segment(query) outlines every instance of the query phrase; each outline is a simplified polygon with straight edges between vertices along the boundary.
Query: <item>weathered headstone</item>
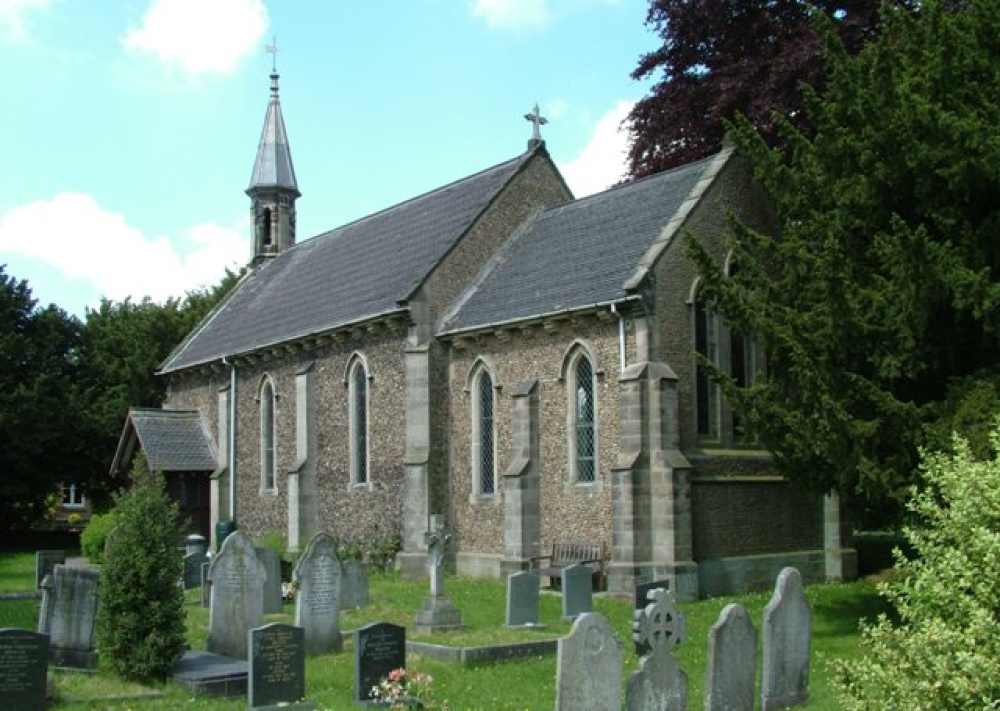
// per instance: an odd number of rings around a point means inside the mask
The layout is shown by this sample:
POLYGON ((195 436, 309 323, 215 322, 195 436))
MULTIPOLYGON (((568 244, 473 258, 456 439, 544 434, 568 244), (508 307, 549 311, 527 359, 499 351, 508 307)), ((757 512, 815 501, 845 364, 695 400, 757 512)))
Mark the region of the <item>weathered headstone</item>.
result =
POLYGON ((189 552, 184 557, 184 566, 183 579, 184 589, 187 590, 202 586, 202 567, 207 561, 206 550, 189 552))
POLYGON ((49 658, 49 637, 45 634, 22 629, 6 628, 0 630, 0 707, 12 711, 39 711, 46 708, 47 673, 49 658))
POLYGON ((505 625, 510 626, 538 626, 540 577, 534 573, 525 570, 509 575, 507 579, 506 602, 506 616, 505 625))
POLYGON ((728 711, 734 709, 753 709, 757 661, 757 633, 746 609, 741 605, 734 603, 726 606, 722 611, 719 618, 710 630, 706 688, 706 711, 728 711))
POLYGON ((430 530, 425 533, 425 541, 428 547, 428 569, 430 580, 430 597, 425 600, 415 619, 416 630, 423 632, 429 632, 460 629, 462 626, 461 613, 444 594, 444 566, 445 550, 451 539, 451 535, 445 528, 443 515, 435 514, 430 516, 430 530))
POLYGON ((342 639, 340 629, 340 605, 339 600, 342 576, 342 568, 336 552, 336 541, 328 534, 320 532, 310 540, 298 562, 293 575, 298 588, 295 603, 295 624, 304 629, 306 651, 310 654, 321 654, 342 649, 342 639))
POLYGON ((36 588, 40 588, 44 578, 53 572, 55 565, 66 563, 66 551, 62 550, 37 550, 36 555, 35 578, 35 584, 36 588))
POLYGON ((281 566, 280 557, 277 551, 271 548, 263 547, 256 547, 255 552, 258 559, 264 567, 267 577, 263 587, 263 614, 279 614, 283 612, 283 599, 281 587, 281 566))
POLYGON ((250 630, 261 625, 263 614, 263 587, 266 581, 266 570, 257 558, 251 541, 242 531, 235 531, 226 538, 218 555, 213 558, 207 575, 211 585, 209 616, 208 651, 240 659, 246 659, 248 634, 250 630))
POLYGON ((592 611, 592 569, 585 565, 575 564, 563 568, 561 572, 562 602, 562 615, 564 619, 572 619, 579 615, 592 611))
POLYGON ((626 688, 625 711, 645 711, 652 708, 661 711, 686 711, 688 704, 688 687, 687 678, 673 654, 673 649, 686 635, 684 618, 677 610, 673 597, 665 589, 659 588, 649 592, 650 603, 642 610, 637 610, 633 628, 635 645, 647 650, 640 660, 639 667, 630 677, 626 688))
POLYGON ((96 570, 56 565, 52 574, 43 581, 43 596, 38 631, 49 636, 50 657, 53 664, 60 667, 95 669, 98 664, 98 654, 95 650, 95 624, 98 606, 97 593, 99 574, 96 570))
POLYGON ((405 628, 389 623, 377 622, 358 628, 355 649, 355 700, 360 701, 368 701, 373 698, 371 692, 374 687, 394 669, 405 668, 406 660, 405 628))
POLYGON ((782 570, 778 577, 773 595, 763 612, 763 649, 761 702, 763 711, 805 704, 809 697, 809 668, 811 625, 811 609, 807 601, 800 573, 797 569, 788 567, 782 570))
POLYGON ((367 569, 363 561, 353 559, 341 561, 342 574, 341 578, 340 599, 341 609, 356 609, 366 606, 369 600, 369 586, 367 569))
POLYGON ((262 709, 291 708, 301 711, 306 708, 314 708, 313 704, 304 701, 305 693, 305 653, 304 632, 300 627, 275 623, 251 630, 248 645, 250 650, 249 665, 248 708, 255 711, 262 709))
POLYGON ((621 705, 624 650, 608 622, 598 613, 588 612, 580 615, 575 621, 568 636, 558 640, 556 711, 619 711, 621 705))

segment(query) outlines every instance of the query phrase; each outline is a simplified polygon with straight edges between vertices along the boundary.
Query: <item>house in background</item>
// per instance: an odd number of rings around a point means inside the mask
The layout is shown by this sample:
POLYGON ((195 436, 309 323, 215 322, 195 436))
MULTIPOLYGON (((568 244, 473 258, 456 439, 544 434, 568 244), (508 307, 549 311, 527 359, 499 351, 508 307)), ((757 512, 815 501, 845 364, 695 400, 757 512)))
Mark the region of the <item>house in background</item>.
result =
POLYGON ((400 533, 404 547, 396 561, 405 575, 425 575, 428 516, 443 513, 453 534, 453 565, 460 574, 499 576, 528 567, 557 541, 568 539, 605 544, 609 590, 629 594, 636 583, 668 578, 680 599, 769 587, 780 568, 793 564, 809 579, 854 577, 857 561, 837 499, 801 492, 771 470, 769 455, 741 439, 734 415, 698 365, 698 352, 739 378, 751 378, 765 367, 751 341, 725 328, 699 298, 698 279, 682 248, 685 238, 697 239, 724 264, 730 212, 750 225, 765 226, 771 215, 742 160, 728 148, 708 159, 576 201, 535 130, 526 153, 305 241, 295 239, 297 185, 280 104, 277 74, 272 74, 270 99, 249 189, 253 222, 251 270, 161 365, 169 389, 163 411, 131 411, 115 461, 124 467, 138 447, 179 485, 213 536, 217 523, 233 523, 253 537, 280 531, 291 549, 301 549, 318 530, 346 538, 400 533))

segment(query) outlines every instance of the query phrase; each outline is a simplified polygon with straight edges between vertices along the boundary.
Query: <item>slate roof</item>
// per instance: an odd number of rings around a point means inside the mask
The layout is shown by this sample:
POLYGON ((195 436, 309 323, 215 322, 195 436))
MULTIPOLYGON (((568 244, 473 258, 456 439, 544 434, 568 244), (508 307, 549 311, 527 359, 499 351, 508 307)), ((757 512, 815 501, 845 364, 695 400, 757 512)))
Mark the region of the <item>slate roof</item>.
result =
POLYGON ((537 150, 290 247, 247 276, 235 289, 163 363, 161 373, 171 372, 343 326, 400 310, 400 301, 406 300, 537 150))
POLYGON ((132 449, 137 438, 151 471, 214 471, 217 467, 217 459, 215 446, 197 410, 169 410, 132 408, 129 413, 112 469, 128 466, 132 449), (135 439, 131 434, 134 430, 135 439))
POLYGON ((619 301, 629 296, 625 286, 636 274, 667 227, 700 192, 699 184, 718 164, 716 156, 543 211, 517 231, 489 263, 472 287, 441 321, 439 335, 458 332, 619 301))

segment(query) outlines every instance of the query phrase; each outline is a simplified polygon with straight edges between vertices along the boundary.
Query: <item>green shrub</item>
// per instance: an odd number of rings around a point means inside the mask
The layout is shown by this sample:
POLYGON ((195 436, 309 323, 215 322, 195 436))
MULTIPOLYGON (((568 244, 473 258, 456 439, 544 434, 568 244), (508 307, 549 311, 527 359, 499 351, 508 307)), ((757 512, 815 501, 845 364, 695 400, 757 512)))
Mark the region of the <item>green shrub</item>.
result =
POLYGON ((875 624, 862 629, 862 647, 867 653, 857 662, 839 664, 836 679, 847 710, 924 709, 993 709, 1000 698, 1000 637, 996 633, 1000 611, 1000 429, 995 424, 991 438, 993 449, 992 459, 977 459, 966 442, 956 436, 949 453, 922 453, 921 488, 913 493, 908 506, 918 524, 903 529, 916 554, 910 558, 896 554, 897 577, 879 589, 896 608, 898 622, 883 615, 875 624))
POLYGON ((115 510, 119 523, 106 549, 99 586, 100 604, 97 621, 97 636, 100 652, 117 674, 129 680, 144 681, 165 678, 171 674, 185 647, 185 619, 183 589, 179 583, 183 574, 183 558, 178 549, 182 539, 178 508, 165 491, 161 475, 147 472, 144 461, 138 460, 132 475, 133 481, 130 489, 116 498, 115 510))
POLYGON ((113 510, 104 514, 94 514, 80 536, 80 544, 82 553, 93 563, 98 565, 103 563, 105 547, 108 536, 118 523, 117 513, 113 510))

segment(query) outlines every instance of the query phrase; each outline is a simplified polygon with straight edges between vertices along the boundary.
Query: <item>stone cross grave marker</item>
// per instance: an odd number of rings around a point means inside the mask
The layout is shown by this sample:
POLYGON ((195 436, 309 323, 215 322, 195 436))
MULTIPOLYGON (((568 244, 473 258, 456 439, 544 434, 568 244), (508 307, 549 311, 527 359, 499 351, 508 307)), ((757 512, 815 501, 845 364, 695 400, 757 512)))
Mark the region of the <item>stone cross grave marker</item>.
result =
POLYGON ((343 645, 340 629, 340 596, 342 577, 341 563, 336 553, 336 542, 328 533, 319 532, 310 540, 296 566, 293 577, 298 587, 295 603, 295 624, 304 629, 306 652, 313 655, 342 650, 343 645))
POLYGON ((631 675, 626 688, 625 711, 644 711, 649 708, 661 711, 686 711, 688 706, 688 687, 687 676, 680 667, 672 651, 686 636, 685 618, 677 609, 672 595, 662 588, 651 590, 648 594, 651 601, 644 609, 636 611, 633 627, 633 634, 636 647, 648 650, 641 658, 637 670, 631 675))
POLYGON ((247 659, 247 643, 250 630, 261 625, 263 614, 263 589, 266 579, 266 571, 263 565, 257 558, 251 541, 242 531, 235 531, 226 538, 218 555, 213 558, 208 573, 208 579, 211 584, 209 615, 208 651, 240 659, 247 659))
POLYGON ((281 586, 281 570, 280 557, 277 551, 272 548, 262 547, 255 547, 255 553, 259 561, 263 564, 267 577, 263 587, 263 614, 279 614, 283 612, 283 600, 281 586))
POLYGON ((710 628, 706 688, 706 711, 727 711, 731 709, 752 709, 754 705, 754 694, 757 660, 757 634, 746 608, 733 602, 724 608, 715 624, 710 628))
POLYGON ((276 623, 250 630, 248 644, 250 651, 248 670, 249 677, 248 696, 248 707, 252 710, 262 709, 291 708, 297 711, 314 708, 313 704, 304 701, 305 693, 305 654, 304 631, 299 627, 276 623))
POLYGON ((811 609, 805 595, 801 575, 797 569, 789 567, 780 572, 773 595, 763 612, 763 647, 761 699, 763 711, 805 704, 809 697, 809 668, 811 625, 811 609))
POLYGON ((40 588, 44 579, 53 572, 55 565, 66 563, 66 551, 62 550, 37 550, 36 555, 35 578, 35 584, 36 588, 40 588))
POLYGON ((592 612, 592 569, 587 565, 575 564, 563 568, 561 572, 562 604, 562 615, 564 619, 572 619, 584 613, 592 612))
POLYGON ((460 629, 462 625, 461 613, 444 594, 444 567, 445 553, 452 536, 445 528, 443 515, 435 514, 430 516, 430 530, 425 533, 425 541, 428 547, 428 570, 430 578, 430 597, 425 600, 422 607, 416 614, 416 628, 422 632, 460 629))
POLYGON ((49 637, 45 634, 28 630, 12 628, 2 628, 0 632, 0 707, 13 711, 40 711, 46 708, 46 692, 49 655, 49 637))
POLYGON ((556 711, 618 711, 621 707, 621 685, 624 662, 623 646, 604 617, 597 613, 589 612, 580 615, 575 621, 568 636, 558 640, 556 711))
POLYGON ((393 670, 406 667, 406 653, 405 628, 391 623, 375 622, 358 629, 355 650, 355 700, 361 702, 372 700, 371 690, 375 686, 393 670))
POLYGON ((95 669, 98 663, 98 654, 95 650, 95 626, 98 603, 97 593, 99 574, 96 570, 56 565, 51 576, 47 576, 42 586, 43 596, 38 631, 49 636, 50 657, 53 664, 60 667, 95 669))
POLYGON ((505 626, 531 626, 538 627, 540 578, 537 574, 527 571, 522 571, 511 574, 507 577, 505 626))

